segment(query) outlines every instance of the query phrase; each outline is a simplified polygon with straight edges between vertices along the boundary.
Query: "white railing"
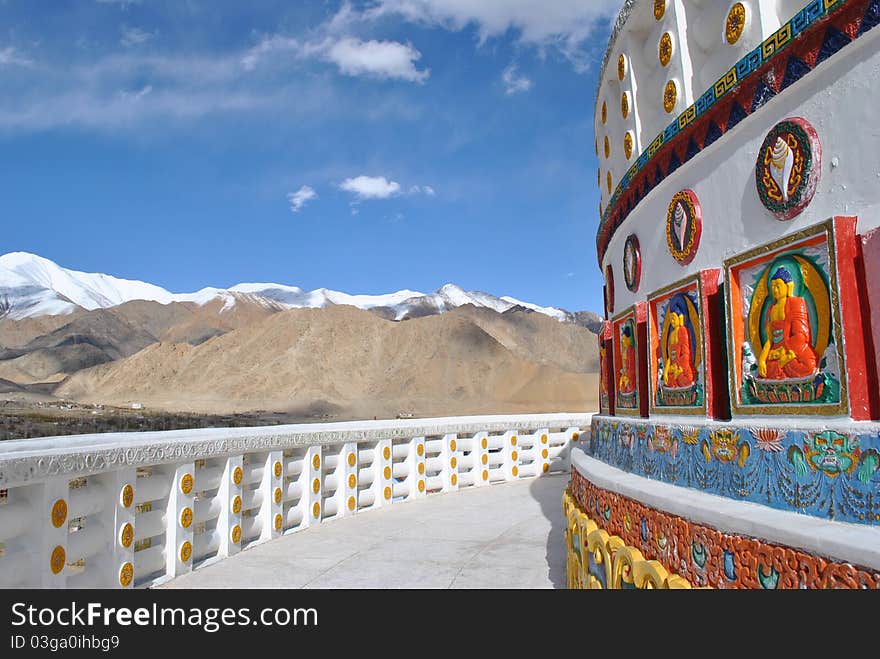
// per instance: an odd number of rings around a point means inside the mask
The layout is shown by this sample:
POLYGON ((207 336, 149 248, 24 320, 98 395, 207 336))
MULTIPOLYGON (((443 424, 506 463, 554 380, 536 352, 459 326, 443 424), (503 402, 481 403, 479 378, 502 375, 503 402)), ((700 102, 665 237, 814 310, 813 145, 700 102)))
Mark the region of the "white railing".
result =
POLYGON ((570 444, 589 430, 591 414, 559 414, 355 422, 271 427, 93 435, 0 442, 0 587, 83 588, 149 587, 229 556, 255 545, 322 522, 435 494, 570 470, 570 444))

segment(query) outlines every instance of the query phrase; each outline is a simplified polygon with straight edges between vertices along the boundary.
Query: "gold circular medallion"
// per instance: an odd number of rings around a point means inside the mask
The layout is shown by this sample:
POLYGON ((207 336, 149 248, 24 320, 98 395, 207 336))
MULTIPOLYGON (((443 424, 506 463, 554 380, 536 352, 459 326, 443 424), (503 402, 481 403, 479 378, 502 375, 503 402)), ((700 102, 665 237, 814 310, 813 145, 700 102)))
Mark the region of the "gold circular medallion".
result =
POLYGON ((488 470, 483 470, 482 475, 482 480, 486 481, 488 480, 489 474, 488 470))
POLYGON ((419 463, 417 469, 417 470, 420 475, 424 474, 425 468, 424 463, 419 463))
POLYGON ((629 112, 629 97, 628 92, 623 92, 621 98, 621 112, 623 119, 627 119, 629 112))
POLYGON ((68 509, 66 501, 63 499, 57 499, 53 505, 51 513, 51 522, 55 528, 59 528, 63 525, 67 518, 68 509))
POLYGON ((605 101, 604 100, 601 109, 601 121, 603 125, 606 123, 607 119, 607 106, 605 101))
POLYGON ((59 545, 54 548, 50 557, 50 566, 52 573, 56 575, 60 573, 64 568, 66 560, 66 553, 65 548, 59 545))
POLYGON ((617 66, 617 70, 618 76, 619 81, 623 81, 626 74, 626 67, 627 63, 626 58, 624 54, 620 54, 618 58, 617 66))
POLYGON ((672 55, 673 47, 672 38, 670 32, 665 32, 661 37, 659 42, 658 53, 659 60, 662 66, 666 67, 670 63, 672 55))
POLYGON ((624 153, 627 160, 628 160, 632 157, 633 149, 633 144, 632 133, 628 131, 624 136, 624 153))
POLYGON ((180 523, 181 527, 185 529, 190 527, 192 523, 193 519, 193 512, 191 508, 185 507, 181 512, 180 519, 180 523))
POLYGON ((737 2, 731 8, 726 19, 725 30, 725 37, 728 44, 732 45, 736 44, 742 35, 745 27, 746 19, 746 8, 741 2, 737 2))
POLYGON ((321 460, 320 456, 316 454, 313 458, 312 464, 314 469, 319 469, 321 464, 321 460))
POLYGON ((579 433, 575 432, 572 435, 572 441, 577 442, 579 439, 579 433))
POLYGON ((389 501, 392 497, 392 491, 391 487, 386 487, 384 490, 384 498, 389 501))
POLYGON ((279 461, 275 461, 273 471, 276 478, 280 478, 282 475, 283 467, 281 462, 279 461))
POLYGON ((240 496, 236 495, 232 502, 232 510, 233 514, 240 514, 242 507, 242 500, 240 496))
POLYGON ((450 461, 450 464, 451 468, 456 468, 457 466, 457 458, 453 456, 450 461))
POLYGON ((677 96, 678 92, 676 83, 672 80, 668 80, 665 86, 663 94, 663 104, 664 110, 668 113, 672 113, 677 102, 677 96))
POLYGON ((513 436, 511 436, 510 441, 511 445, 516 446, 517 444, 517 436, 515 435, 513 436))
POLYGON ((611 171, 607 172, 606 180, 608 193, 611 194, 613 189, 612 184, 612 180, 611 171))
POLYGON ((455 486, 457 485, 458 479, 457 475, 456 474, 452 474, 450 480, 452 485, 455 486))
POLYGON ((235 467, 233 474, 233 481, 236 486, 240 485, 243 479, 243 471, 241 467, 235 467))
POLYGON ((181 492, 185 495, 189 495, 192 491, 194 484, 194 479, 192 475, 186 472, 181 478, 180 484, 180 488, 181 492))
POLYGON ((518 453, 517 451, 513 451, 511 455, 511 459, 515 461, 518 460, 518 453))
POLYGON ((608 137, 609 136, 605 136, 604 141, 604 151, 605 157, 606 159, 610 157, 611 150, 610 147, 610 141, 608 137))
POLYGON ((541 437, 541 443, 543 444, 547 444, 548 442, 548 438, 547 434, 542 434, 541 437))
POLYGON ((387 460, 391 458, 391 450, 390 448, 386 446, 383 450, 383 456, 385 460, 387 460))
POLYGON ((390 479, 392 475, 392 472, 391 467, 386 466, 383 471, 383 475, 386 480, 390 479))
POLYGON ((350 496, 348 500, 348 508, 350 511, 354 511, 356 507, 356 500, 354 496, 350 496))
POLYGON ((130 547, 133 541, 133 528, 132 524, 127 522, 121 527, 120 532, 119 541, 121 546, 126 549, 130 547))
POLYGON ((349 453, 348 458, 348 462, 349 466, 354 467, 356 464, 357 459, 355 453, 349 453))
POLYGON ((481 461, 483 465, 487 465, 488 463, 488 456, 487 454, 483 454, 481 458, 481 461))
POLYGON ((274 529, 277 531, 281 531, 283 523, 283 518, 281 514, 276 514, 274 518, 274 529))
POLYGON ((484 450, 488 448, 488 439, 485 437, 484 437, 481 442, 481 446, 484 450))
POLYGON ((238 544, 241 540, 242 532, 240 525, 235 525, 232 530, 231 535, 231 539, 234 544, 238 544))
POLYGON ((348 479, 348 484, 349 488, 354 489, 357 485, 357 477, 353 474, 351 474, 348 479))
POLYGON ((665 14, 666 6, 666 0, 654 0, 653 10, 654 16, 657 21, 661 20, 665 14))
POLYGON ((549 471, 549 463, 545 463, 542 467, 542 471, 545 472, 549 471))
POLYGON ((313 480, 312 487, 313 493, 317 494, 320 490, 321 488, 321 484, 320 479, 317 479, 317 478, 313 480))
POLYGON ((418 484, 419 493, 420 492, 424 492, 425 488, 425 481, 421 480, 420 480, 418 484))
POLYGON ((549 452, 547 448, 543 449, 541 454, 543 459, 547 459, 549 455, 549 452))
POLYGON ((132 505, 134 496, 134 491, 132 485, 126 484, 122 489, 120 495, 120 502, 124 508, 128 508, 132 505))
POLYGON ((133 579, 133 566, 131 562, 126 562, 120 567, 119 576, 119 583, 123 588, 128 587, 132 583, 133 579))
POLYGON ((185 541, 182 545, 180 551, 180 556, 181 562, 186 563, 189 561, 192 555, 192 545, 190 541, 185 541))
POLYGON ((518 476, 518 473, 519 471, 517 466, 513 466, 512 471, 512 475, 514 476, 518 476))
POLYGON ((424 445, 422 444, 418 444, 417 447, 416 451, 418 456, 422 456, 424 453, 424 445))
POLYGON ((452 451, 456 451, 457 449, 457 444, 455 439, 454 439, 450 441, 450 450, 452 451))
POLYGON ((274 503, 278 505, 282 504, 283 493, 281 487, 274 489, 273 496, 274 503))
POLYGON ((320 516, 321 508, 320 503, 315 502, 313 506, 312 512, 314 518, 319 518, 320 516))

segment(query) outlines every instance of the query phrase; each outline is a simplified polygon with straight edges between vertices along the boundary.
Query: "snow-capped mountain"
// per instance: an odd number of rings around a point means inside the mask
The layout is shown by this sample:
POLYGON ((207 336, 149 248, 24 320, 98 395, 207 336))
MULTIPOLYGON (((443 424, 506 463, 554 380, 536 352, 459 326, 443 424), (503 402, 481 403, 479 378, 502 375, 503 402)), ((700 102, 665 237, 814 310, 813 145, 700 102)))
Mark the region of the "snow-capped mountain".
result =
POLYGON ((194 293, 174 294, 158 286, 140 281, 123 279, 100 273, 86 273, 64 268, 45 258, 24 252, 15 252, 0 256, 0 316, 15 319, 40 316, 69 314, 79 308, 90 310, 115 306, 133 300, 149 300, 165 304, 173 302, 192 302, 202 306, 219 298, 224 302, 223 310, 233 308, 238 301, 244 299, 271 307, 292 308, 321 308, 333 305, 349 305, 364 309, 381 309, 386 316, 397 320, 446 312, 467 304, 491 309, 502 313, 516 307, 520 307, 544 314, 561 321, 574 321, 574 314, 552 307, 543 307, 508 297, 498 297, 478 291, 466 291, 452 284, 447 284, 431 294, 408 290, 382 295, 353 295, 321 288, 309 292, 294 286, 271 283, 242 283, 227 289, 205 288, 194 293))

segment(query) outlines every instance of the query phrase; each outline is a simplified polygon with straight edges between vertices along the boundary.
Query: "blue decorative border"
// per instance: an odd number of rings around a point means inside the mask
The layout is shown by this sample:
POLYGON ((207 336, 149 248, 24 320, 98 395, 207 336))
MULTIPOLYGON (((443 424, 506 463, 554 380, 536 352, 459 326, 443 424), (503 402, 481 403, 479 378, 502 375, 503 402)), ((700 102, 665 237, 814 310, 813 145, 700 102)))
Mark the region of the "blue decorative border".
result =
POLYGON ((771 428, 754 429, 730 424, 694 425, 631 421, 624 419, 594 415, 591 436, 585 447, 587 454, 608 464, 637 475, 722 496, 832 520, 880 526, 880 427, 849 434, 843 433, 851 453, 858 452, 853 471, 832 476, 814 466, 804 447, 817 435, 826 432, 827 428, 775 430, 771 428), (713 434, 728 433, 723 448, 729 452, 721 460, 713 451, 713 434))

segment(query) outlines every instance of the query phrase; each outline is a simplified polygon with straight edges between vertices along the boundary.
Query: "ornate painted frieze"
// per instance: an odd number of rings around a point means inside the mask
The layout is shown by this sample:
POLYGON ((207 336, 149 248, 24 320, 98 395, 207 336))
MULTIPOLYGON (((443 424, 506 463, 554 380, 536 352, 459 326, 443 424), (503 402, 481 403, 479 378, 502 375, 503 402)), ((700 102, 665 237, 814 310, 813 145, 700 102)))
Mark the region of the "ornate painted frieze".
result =
POLYGON ((763 205, 779 220, 789 220, 801 213, 811 201, 820 178, 822 149, 818 135, 810 123, 798 116, 778 123, 766 136, 758 155, 755 178, 758 195, 763 205))
POLYGON ((753 538, 729 534, 644 505, 640 502, 597 487, 573 468, 569 490, 570 500, 564 501, 567 517, 568 562, 570 585, 585 587, 677 587, 697 586, 730 589, 880 589, 880 573, 806 553, 797 549, 769 543, 753 538), (627 547, 636 560, 622 563, 614 560, 621 547, 627 547), (646 585, 646 579, 636 577, 646 573, 653 575, 653 583, 646 585), (659 562, 659 566, 642 565, 654 561, 659 562), (603 540, 606 551, 599 551, 603 540))
POLYGON ((857 419, 871 419, 865 368, 866 349, 859 296, 853 295, 841 300, 841 290, 858 291, 863 284, 854 266, 856 251, 855 218, 835 218, 725 260, 726 306, 731 407, 734 414, 852 415, 857 419))
POLYGON ((693 425, 630 420, 597 415, 593 417, 591 438, 584 450, 587 454, 608 464, 637 475, 734 499, 742 500, 822 518, 862 524, 880 525, 880 425, 846 431, 845 423, 832 430, 825 427, 781 428, 720 423, 693 425))
MULTIPOLYGON (((621 178, 604 208, 597 236, 597 256, 601 264, 614 232, 650 191, 682 165, 730 131, 743 119, 757 111, 769 100, 809 74, 821 63, 880 24, 880 0, 813 0, 774 33, 742 58, 652 140, 621 178)), ((738 32, 739 16, 733 16, 730 37, 738 32)))

